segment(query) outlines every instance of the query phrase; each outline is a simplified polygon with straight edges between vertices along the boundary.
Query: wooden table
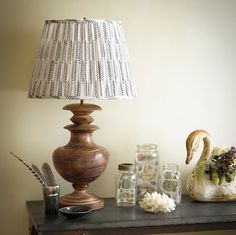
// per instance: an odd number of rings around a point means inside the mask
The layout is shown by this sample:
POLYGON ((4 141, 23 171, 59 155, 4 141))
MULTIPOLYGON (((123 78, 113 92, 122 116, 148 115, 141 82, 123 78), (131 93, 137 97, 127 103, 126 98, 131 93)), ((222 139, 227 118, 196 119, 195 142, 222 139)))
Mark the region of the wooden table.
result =
POLYGON ((69 235, 85 234, 100 235, 112 234, 113 235, 127 235, 133 234, 138 235, 145 234, 174 233, 192 231, 224 230, 231 229, 236 229, 236 202, 212 203, 205 203, 195 202, 187 196, 183 196, 181 204, 177 206, 176 210, 170 213, 158 214, 149 213, 144 211, 138 206, 128 208, 116 207, 114 198, 109 198, 105 199, 105 207, 100 210, 94 211, 84 217, 73 219, 68 219, 59 213, 57 216, 45 216, 42 201, 27 201, 26 204, 29 216, 29 223, 30 235, 38 234, 47 235, 51 234, 54 235, 60 234, 69 235))

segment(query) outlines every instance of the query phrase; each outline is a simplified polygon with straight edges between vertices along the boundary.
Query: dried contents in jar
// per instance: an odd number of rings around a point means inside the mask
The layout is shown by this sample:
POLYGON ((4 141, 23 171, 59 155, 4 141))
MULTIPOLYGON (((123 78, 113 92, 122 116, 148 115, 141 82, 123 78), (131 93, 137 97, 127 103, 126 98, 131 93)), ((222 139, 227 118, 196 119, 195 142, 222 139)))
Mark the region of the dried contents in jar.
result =
POLYGON ((153 144, 145 144, 141 145, 137 145, 137 150, 135 153, 135 171, 137 179, 137 198, 139 202, 147 192, 151 193, 157 191, 158 187, 159 162, 158 152, 157 149, 157 145, 153 144))
POLYGON ((181 199, 181 182, 179 168, 177 164, 165 164, 163 167, 163 171, 160 178, 160 188, 161 192, 166 194, 171 198, 178 204, 180 203, 181 199))
POLYGON ((117 176, 116 191, 116 200, 117 206, 132 206, 136 204, 136 179, 134 171, 134 167, 133 164, 129 163, 122 163, 124 164, 119 164, 118 168, 119 172, 117 176))

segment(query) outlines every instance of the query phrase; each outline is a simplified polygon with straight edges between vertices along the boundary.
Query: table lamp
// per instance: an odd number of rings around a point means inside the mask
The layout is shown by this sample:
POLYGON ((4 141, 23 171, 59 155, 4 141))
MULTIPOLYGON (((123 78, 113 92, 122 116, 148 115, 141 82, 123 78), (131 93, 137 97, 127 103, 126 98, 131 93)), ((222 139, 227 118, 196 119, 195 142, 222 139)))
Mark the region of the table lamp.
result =
POLYGON ((36 59, 29 91, 28 97, 35 98, 80 99, 79 103, 66 105, 63 109, 70 110, 73 114, 71 120, 73 124, 64 127, 72 133, 68 144, 62 147, 57 148, 53 153, 53 163, 58 173, 66 180, 72 183, 74 191, 61 197, 59 201, 60 206, 75 205, 84 205, 89 206, 94 210, 103 208, 104 204, 104 200, 87 191, 88 185, 99 177, 104 171, 108 163, 109 154, 106 148, 96 145, 93 140, 92 133, 99 128, 91 124, 94 119, 90 116, 91 112, 102 109, 97 105, 84 103, 84 100, 117 99, 127 99, 134 98, 136 94, 135 87, 131 72, 130 63, 127 47, 122 29, 121 21, 111 20, 92 20, 84 18, 83 20, 50 20, 46 21, 42 32, 39 51, 36 59))

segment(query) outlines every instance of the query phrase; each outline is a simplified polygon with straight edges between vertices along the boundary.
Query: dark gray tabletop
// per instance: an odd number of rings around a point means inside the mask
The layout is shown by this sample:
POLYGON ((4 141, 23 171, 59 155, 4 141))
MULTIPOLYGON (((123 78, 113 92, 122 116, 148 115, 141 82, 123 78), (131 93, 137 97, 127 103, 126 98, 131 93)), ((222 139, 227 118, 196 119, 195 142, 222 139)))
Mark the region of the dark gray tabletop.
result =
POLYGON ((27 201, 26 204, 30 219, 36 230, 40 232, 47 231, 80 231, 97 230, 101 231, 106 230, 114 230, 134 229, 138 231, 145 228, 145 231, 157 231, 154 229, 162 228, 161 231, 171 231, 171 228, 175 228, 179 227, 179 231, 214 230, 214 226, 217 224, 219 229, 236 229, 236 202, 223 202, 211 203, 195 202, 187 196, 183 196, 181 204, 177 207, 175 211, 169 213, 157 214, 146 212, 138 206, 126 208, 116 206, 114 198, 109 198, 105 199, 105 207, 100 210, 94 211, 83 217, 75 219, 68 219, 59 213, 58 216, 45 216, 42 201, 27 201), (193 226, 193 229, 186 229, 189 227, 193 226))

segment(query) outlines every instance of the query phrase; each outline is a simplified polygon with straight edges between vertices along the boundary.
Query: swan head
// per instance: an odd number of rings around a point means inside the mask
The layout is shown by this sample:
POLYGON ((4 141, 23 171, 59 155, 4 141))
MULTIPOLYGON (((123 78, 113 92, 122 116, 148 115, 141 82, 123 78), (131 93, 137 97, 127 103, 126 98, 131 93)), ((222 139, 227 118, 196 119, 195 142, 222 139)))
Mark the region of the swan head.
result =
POLYGON ((186 141, 186 145, 187 155, 185 163, 188 164, 189 164, 193 157, 194 151, 195 153, 198 148, 200 143, 204 138, 209 137, 209 135, 207 131, 203 130, 196 130, 192 132, 191 132, 188 137, 186 141))

